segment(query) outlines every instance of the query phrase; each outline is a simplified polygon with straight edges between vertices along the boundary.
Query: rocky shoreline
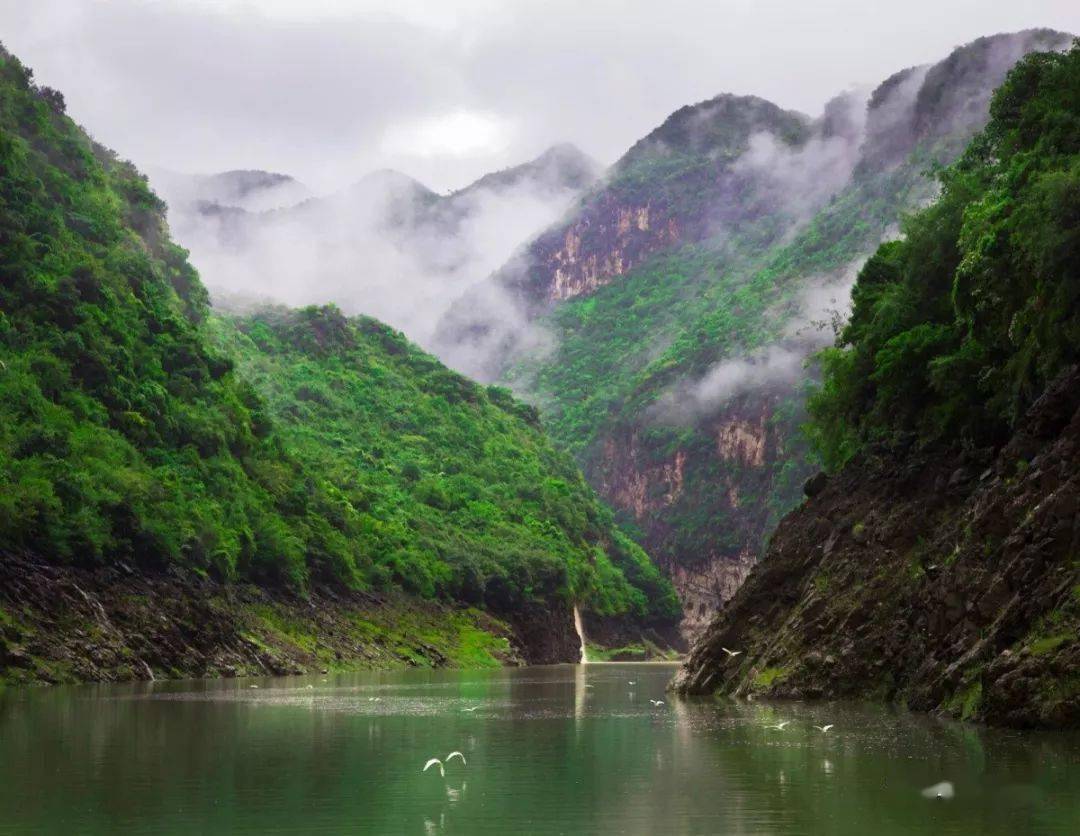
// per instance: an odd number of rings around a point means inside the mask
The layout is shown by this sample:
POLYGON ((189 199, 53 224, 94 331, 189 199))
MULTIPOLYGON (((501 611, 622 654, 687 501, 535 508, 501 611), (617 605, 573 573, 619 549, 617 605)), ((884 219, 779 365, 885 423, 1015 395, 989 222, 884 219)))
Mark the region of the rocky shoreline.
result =
POLYGON ((693 649, 674 686, 679 693, 810 699, 875 699, 980 722, 1023 728, 1080 727, 1080 369, 1064 373, 1031 409, 1008 444, 1000 450, 905 449, 903 444, 867 450, 834 476, 807 484, 811 497, 781 523, 764 558, 693 649))
POLYGON ((24 555, 0 555, 0 682, 17 683, 110 682, 169 678, 258 676, 405 666, 474 667, 562 660, 556 623, 533 625, 525 615, 514 625, 480 612, 410 598, 319 588, 305 598, 246 584, 225 584, 178 570, 151 573, 126 566, 92 569, 59 566, 24 555))

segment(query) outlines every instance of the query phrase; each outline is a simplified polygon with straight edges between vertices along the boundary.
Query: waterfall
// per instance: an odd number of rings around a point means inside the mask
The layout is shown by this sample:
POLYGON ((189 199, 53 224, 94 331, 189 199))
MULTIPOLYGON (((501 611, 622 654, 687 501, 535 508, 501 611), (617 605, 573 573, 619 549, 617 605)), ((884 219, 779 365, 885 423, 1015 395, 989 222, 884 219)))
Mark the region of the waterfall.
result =
POLYGON ((587 657, 586 640, 581 614, 578 605, 574 603, 573 610, 574 627, 580 642, 580 663, 584 665, 588 661, 587 657))

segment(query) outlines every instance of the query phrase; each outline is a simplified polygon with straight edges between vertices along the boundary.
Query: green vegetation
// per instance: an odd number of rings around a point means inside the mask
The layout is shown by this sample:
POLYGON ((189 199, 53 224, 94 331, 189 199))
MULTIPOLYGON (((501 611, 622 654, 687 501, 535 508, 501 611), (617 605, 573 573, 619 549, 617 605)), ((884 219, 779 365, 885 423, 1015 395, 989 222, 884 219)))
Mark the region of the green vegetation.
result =
POLYGON ((922 172, 933 156, 924 149, 898 168, 867 174, 851 184, 803 226, 792 231, 789 219, 759 217, 725 236, 665 251, 589 296, 561 302, 544 322, 558 336, 558 349, 552 356, 518 365, 506 377, 513 386, 529 390, 553 438, 574 454, 594 483, 605 466, 604 440, 638 434, 643 467, 661 467, 680 449, 689 463, 680 499, 638 523, 647 528, 653 518, 663 527, 663 544, 649 542, 651 552, 690 563, 711 552, 737 553, 748 547, 755 551, 763 545, 763 535, 802 497, 802 483, 816 465, 800 426, 806 421, 805 391, 817 372, 809 367, 802 378, 773 386, 769 394, 768 429, 778 445, 777 455, 763 467, 719 459, 715 454, 716 408, 672 422, 657 413, 658 401, 703 377, 716 363, 751 356, 771 345, 789 345, 797 352, 800 340, 815 338, 830 322, 805 323, 793 337, 791 323, 799 315, 808 278, 843 274, 857 258, 873 249, 902 210, 931 194, 922 172), (716 486, 730 483, 739 486, 739 509, 716 486))
POLYGON ((755 687, 762 689, 767 689, 776 682, 787 676, 789 672, 786 668, 778 667, 771 667, 761 670, 754 678, 753 683, 755 687))
POLYGON ((475 609, 447 611, 428 606, 415 606, 404 600, 394 599, 368 612, 357 612, 337 626, 354 645, 365 648, 366 655, 344 657, 323 642, 320 627, 294 610, 275 603, 249 607, 247 640, 272 653, 294 651, 313 657, 318 665, 330 671, 346 671, 379 667, 432 667, 438 664, 466 668, 498 667, 513 656, 508 639, 510 628, 475 609))
POLYGON ((906 221, 904 239, 883 245, 861 271, 853 294, 854 312, 836 347, 823 353, 824 383, 811 402, 813 441, 829 466, 839 466, 865 443, 910 434, 924 441, 982 444, 998 442, 1056 374, 1080 358, 1080 45, 1068 52, 1032 54, 1015 67, 992 100, 990 123, 955 164, 941 172, 942 195, 934 204, 906 221))
MULTIPOLYGON (((529 601, 577 600, 597 613, 664 619, 678 611, 673 591, 640 548, 618 531, 568 458, 554 451, 537 426, 535 412, 500 389, 476 387, 371 319, 348 320, 333 308, 268 312, 237 322, 210 317, 205 290, 183 251, 168 239, 162 204, 133 166, 95 143, 63 114, 62 96, 33 85, 31 71, 0 50, 0 484, 0 549, 24 549, 60 561, 83 564, 179 565, 226 580, 245 578, 302 592, 316 579, 353 588, 396 588, 507 612, 529 601)), ((462 656, 484 656, 474 639, 462 656)))
POLYGON ((240 319, 214 318, 210 325, 218 349, 237 359, 238 371, 258 389, 287 449, 333 483, 341 502, 358 514, 357 540, 382 584, 391 583, 423 597, 441 596, 505 612, 530 599, 562 596, 587 603, 594 612, 662 619, 676 611, 675 595, 642 550, 613 527, 610 512, 599 504, 568 456, 556 451, 538 427, 535 409, 515 401, 505 389, 481 387, 450 371, 391 329, 369 318, 348 319, 334 307, 299 310, 271 309, 240 319))

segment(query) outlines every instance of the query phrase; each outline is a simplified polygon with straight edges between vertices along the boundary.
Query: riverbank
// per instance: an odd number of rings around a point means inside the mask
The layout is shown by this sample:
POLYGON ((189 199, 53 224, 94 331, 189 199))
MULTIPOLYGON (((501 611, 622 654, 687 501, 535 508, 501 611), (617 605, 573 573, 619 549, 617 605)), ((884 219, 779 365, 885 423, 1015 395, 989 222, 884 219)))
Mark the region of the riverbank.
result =
POLYGON ((675 686, 680 693, 804 699, 873 699, 978 722, 1024 728, 1080 728, 1080 506, 1080 370, 1064 374, 1033 406, 1006 447, 995 451, 875 447, 857 456, 839 473, 810 487, 811 498, 780 523, 767 553, 690 654, 675 686))
POLYGON ((19 684, 278 675, 407 667, 481 667, 575 660, 572 619, 550 611, 517 614, 512 623, 476 610, 414 599, 401 594, 386 595, 317 588, 306 599, 252 585, 225 584, 177 570, 152 574, 127 567, 84 569, 52 565, 27 556, 0 555, 0 682, 19 684))

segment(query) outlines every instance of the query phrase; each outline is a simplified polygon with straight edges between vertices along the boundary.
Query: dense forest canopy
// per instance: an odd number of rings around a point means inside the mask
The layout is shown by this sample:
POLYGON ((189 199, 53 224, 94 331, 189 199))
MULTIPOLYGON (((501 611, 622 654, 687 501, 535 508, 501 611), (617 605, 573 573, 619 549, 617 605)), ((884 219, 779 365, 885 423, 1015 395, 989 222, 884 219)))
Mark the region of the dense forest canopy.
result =
POLYGON ((81 564, 130 563, 145 567, 180 566, 226 579, 244 578, 303 590, 316 578, 354 588, 392 587, 507 610, 526 600, 578 600, 599 613, 668 618, 677 608, 673 592, 640 549, 619 532, 569 459, 551 448, 532 411, 503 391, 475 386, 372 319, 348 320, 333 308, 267 312, 236 322, 211 316, 205 291, 184 250, 172 243, 164 223, 164 206, 134 167, 93 141, 63 114, 63 97, 33 84, 31 70, 0 50, 0 550, 23 550, 54 560, 81 564))
POLYGON ((823 352, 824 385, 811 401, 813 439, 828 464, 836 468, 864 443, 914 433, 919 439, 982 444, 998 442, 1056 374, 1080 358, 1080 44, 1065 53, 1035 53, 1015 67, 992 99, 990 122, 956 163, 940 172, 942 194, 934 204, 906 220, 903 239, 884 244, 861 270, 853 292, 854 310, 835 347, 823 352))

